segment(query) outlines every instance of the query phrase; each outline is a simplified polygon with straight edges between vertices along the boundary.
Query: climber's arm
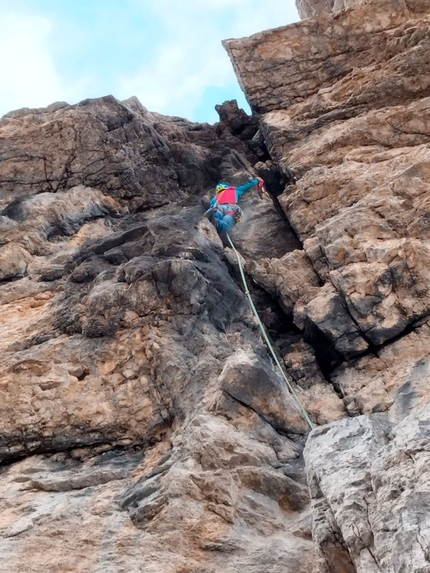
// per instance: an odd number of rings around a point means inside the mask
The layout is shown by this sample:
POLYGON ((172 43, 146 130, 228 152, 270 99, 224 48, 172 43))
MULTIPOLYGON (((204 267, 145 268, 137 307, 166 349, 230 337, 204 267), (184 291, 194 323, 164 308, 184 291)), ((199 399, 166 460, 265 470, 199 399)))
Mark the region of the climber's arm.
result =
POLYGON ((263 181, 261 178, 257 177, 248 182, 243 185, 239 186, 236 187, 237 197, 237 198, 241 197, 244 193, 254 186, 256 185, 260 187, 261 186, 263 185, 263 181))

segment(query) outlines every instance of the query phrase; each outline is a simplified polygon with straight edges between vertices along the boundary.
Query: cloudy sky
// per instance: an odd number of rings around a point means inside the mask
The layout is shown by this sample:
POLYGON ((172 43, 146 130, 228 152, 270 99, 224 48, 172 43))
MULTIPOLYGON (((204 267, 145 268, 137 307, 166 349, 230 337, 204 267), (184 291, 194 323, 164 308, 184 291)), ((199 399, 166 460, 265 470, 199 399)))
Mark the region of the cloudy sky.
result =
POLYGON ((246 104, 235 77, 228 57, 221 45, 221 39, 246 36, 265 29, 284 25, 299 20, 293 0, 0 0, 0 116, 14 108, 46 106, 54 101, 63 100, 74 103, 86 98, 112 94, 122 100, 135 94, 148 109, 171 115, 178 115, 197 121, 215 122, 218 118, 213 105, 229 99, 237 99, 242 106, 246 104))

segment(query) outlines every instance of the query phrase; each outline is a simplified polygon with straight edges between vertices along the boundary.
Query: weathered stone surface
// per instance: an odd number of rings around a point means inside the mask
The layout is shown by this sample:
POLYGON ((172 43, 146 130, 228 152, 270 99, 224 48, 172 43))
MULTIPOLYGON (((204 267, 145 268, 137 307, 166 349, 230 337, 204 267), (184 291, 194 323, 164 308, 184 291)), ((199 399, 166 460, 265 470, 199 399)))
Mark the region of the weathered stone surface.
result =
POLYGON ((316 17, 323 13, 337 12, 364 4, 370 4, 373 0, 296 0, 296 4, 301 18, 307 18, 316 17))
MULTIPOLYGON (((264 112, 260 127, 272 156, 285 169, 292 170, 297 178, 278 199, 303 245, 303 257, 310 262, 320 282, 296 286, 290 273, 279 279, 274 289, 273 270, 258 271, 260 283, 269 285, 277 298, 285 305, 285 292, 289 292, 295 325, 308 333, 308 340, 324 337, 325 348, 333 348, 332 369, 341 361, 373 350, 409 332, 427 318, 430 309, 426 230, 428 181, 428 94, 427 37, 429 3, 422 1, 388 3, 382 1, 361 3, 333 16, 327 14, 290 26, 258 34, 248 39, 227 41, 226 45, 248 98, 256 111, 264 112)), ((353 377, 371 388, 373 376, 370 370, 358 374, 359 365, 374 363, 370 354, 362 363, 343 365, 333 378, 338 388, 343 390, 351 411, 370 411, 359 395, 347 390, 353 377)), ((394 386, 385 400, 370 400, 371 406, 384 408, 396 393, 394 386)), ((324 7, 316 2, 311 6, 319 13, 324 7)), ((409 356, 400 357, 408 364, 409 356)))
POLYGON ((50 456, 35 456, 14 464, 2 472, 0 504, 2 515, 0 534, 2 554, 0 570, 15 572, 26 570, 43 571, 139 571, 143 565, 149 571, 230 571, 270 568, 280 573, 288 569, 306 573, 312 568, 313 550, 309 527, 300 513, 308 504, 308 488, 289 477, 288 464, 297 460, 299 449, 262 422, 260 417, 245 409, 237 411, 233 423, 217 415, 198 415, 153 448, 142 451, 82 449, 50 456))
POLYGON ((291 397, 281 378, 277 379, 261 362, 258 356, 240 352, 227 360, 223 370, 220 375, 220 384, 222 389, 228 396, 249 407, 266 420, 274 427, 285 432, 305 432, 307 428, 301 413, 291 401, 291 397))
MULTIPOLYGON (((156 216, 140 217, 141 222, 128 225, 123 221, 118 226, 128 226, 126 231, 119 230, 97 240, 93 225, 91 241, 85 233, 81 246, 75 233, 66 262, 73 274, 47 279, 46 258, 52 271, 52 257, 37 257, 29 266, 30 277, 46 282, 44 297, 34 303, 31 291, 27 294, 28 301, 20 299, 9 303, 12 314, 19 303, 24 331, 16 331, 15 336, 3 338, 3 359, 2 365, 3 389, 1 433, 5 456, 10 449, 15 454, 29 442, 31 449, 57 449, 56 444, 69 440, 91 444, 100 440, 148 438, 162 424, 170 420, 169 407, 187 408, 186 403, 181 405, 181 394, 193 380, 201 380, 204 367, 203 350, 212 337, 215 345, 207 347, 209 364, 220 371, 229 352, 228 336, 242 336, 242 321, 247 320, 251 329, 246 337, 257 349, 258 337, 252 332, 251 315, 244 298, 217 257, 220 248, 199 231, 211 231, 211 225, 204 219, 199 230, 195 228, 201 216, 201 208, 194 208, 179 216, 158 212, 156 216), (152 393, 160 392, 158 386, 162 377, 177 377, 179 395, 175 399, 169 391, 154 410, 152 393), (130 396, 138 397, 133 406, 135 414, 130 416, 130 396), (86 261, 91 261, 92 273, 88 276, 85 270, 86 261), (236 320, 240 321, 239 328, 228 331, 236 320), (95 279, 91 280, 97 264, 101 265, 95 279), (82 373, 75 372, 77 366, 82 367, 82 373), (20 417, 15 415, 19 403, 20 417)), ((61 194, 55 194, 56 202, 62 202, 61 194)), ((68 272, 67 265, 62 265, 63 274, 68 272)), ((67 251, 62 243, 63 257, 67 251)))
POLYGON ((384 415, 364 416, 353 420, 347 419, 314 431, 308 441, 305 454, 307 462, 308 476, 313 503, 313 536, 320 554, 320 571, 369 573, 411 571, 429 571, 428 554, 429 539, 428 494, 429 471, 428 466, 430 437, 429 433, 430 409, 427 405, 393 426, 384 415))
POLYGON ((249 117, 231 101, 217 107, 222 122, 212 127, 147 111, 135 97, 120 103, 111 96, 71 106, 61 102, 40 110, 17 110, 0 121, 0 305, 0 510, 0 571, 7 573, 165 571, 169 573, 330 573, 427 571, 427 454, 429 346, 428 212, 429 144, 428 0, 301 3, 302 13, 317 18, 226 44, 256 116, 249 117), (249 279, 243 287, 235 253, 202 216, 218 180, 239 184, 258 174, 264 177, 271 195, 262 200, 252 190, 243 197, 244 221, 231 232, 249 279), (268 353, 243 290, 250 291, 296 393, 315 425, 330 424, 314 431, 306 447, 307 483, 303 457, 308 425, 268 353))
POLYGON ((250 169, 247 158, 255 163, 257 158, 245 143, 234 136, 226 124, 222 130, 206 124, 196 124, 180 118, 172 118, 149 112, 134 98, 121 103, 111 96, 94 100, 87 100, 76 105, 54 105, 42 110, 22 110, 6 115, 0 122, 0 183, 2 190, 0 208, 9 207, 3 215, 19 216, 19 200, 37 193, 65 191, 79 185, 96 188, 125 205, 131 211, 142 210, 180 200, 213 186, 225 169, 221 165, 232 161, 240 164, 241 169, 250 169))
POLYGON ((344 364, 332 373, 332 379, 345 397, 345 401, 348 405, 348 409, 352 408, 355 414, 362 413, 382 412, 389 410, 393 419, 400 420, 428 400, 429 336, 429 326, 426 322, 414 331, 381 349, 377 356, 370 354, 358 360, 353 366, 344 364))
MULTIPOLYGON (((255 155, 243 130, 237 138, 232 121, 212 127, 149 113, 134 99, 121 103, 109 97, 75 106, 61 105, 9 114, 0 124, 5 144, 0 173, 4 187, 0 252, 0 334, 0 458, 6 465, 0 479, 0 543, 2 555, 0 570, 10 573, 61 571, 137 571, 142 569, 178 572, 253 571, 257 567, 308 573, 313 556, 302 454, 307 425, 268 356, 247 301, 233 277, 236 268, 211 224, 201 216, 214 183, 222 178, 240 184, 256 173, 254 167, 264 154, 255 155), (89 148, 98 158, 97 178, 88 177, 89 148), (67 126, 72 126, 77 141, 69 163, 67 126), (155 198, 146 179, 159 185, 155 198), (41 157, 48 157, 46 178, 41 157)), ((287 222, 269 199, 262 201, 249 192, 243 201, 245 224, 231 233, 247 259, 282 255, 300 245, 287 222), (263 246, 261 224, 270 230, 263 246)), ((256 298, 275 333, 282 329, 282 318, 269 319, 276 304, 262 288, 256 298)), ((312 417, 328 419, 315 410, 312 417)))
MULTIPOLYGON (((248 273, 280 303, 310 344, 325 378, 332 382, 349 415, 357 418, 340 420, 315 431, 306 445, 306 460, 312 499, 313 535, 319 557, 316 569, 322 573, 428 571, 427 496, 428 405, 428 342, 429 293, 427 219, 429 164, 428 112, 429 108, 428 37, 430 3, 422 1, 375 2, 297 2, 302 17, 314 17, 294 25, 264 32, 243 40, 228 40, 225 44, 252 109, 260 115, 260 131, 273 160, 290 179, 278 200, 303 246, 303 251, 247 263, 248 273)), ((318 380, 316 366, 307 366, 304 340, 298 341, 299 355, 294 353, 295 343, 285 344, 284 361, 298 371, 297 382, 305 391, 310 373, 318 380)), ((310 388, 314 397, 324 386, 321 380, 310 388)), ((325 416, 330 411, 325 395, 325 416)))
MULTIPOLYGON (((226 40, 224 44, 230 56, 239 80, 254 111, 264 113, 287 109, 296 116, 291 106, 299 105, 301 121, 308 119, 307 134, 331 121, 346 119, 359 114, 365 109, 381 108, 385 105, 404 105, 409 99, 418 99, 428 95, 428 37, 427 33, 429 4, 428 0, 378 0, 376 5, 363 5, 332 17, 327 15, 268 31, 240 40, 226 40)), ((292 133, 283 135, 293 140, 295 134, 300 140, 303 134, 292 129, 292 133)))
POLYGON ((0 184, 3 190, 1 206, 9 205, 9 214, 15 208, 10 201, 39 192, 55 192, 68 189, 80 184, 96 187, 117 198, 131 200, 136 196, 140 207, 158 205, 181 196, 177 181, 174 163, 166 143, 148 122, 144 122, 113 97, 107 97, 96 101, 88 100, 77 105, 47 110, 35 114, 30 111, 26 114, 3 118, 0 127, 1 155, 0 184))

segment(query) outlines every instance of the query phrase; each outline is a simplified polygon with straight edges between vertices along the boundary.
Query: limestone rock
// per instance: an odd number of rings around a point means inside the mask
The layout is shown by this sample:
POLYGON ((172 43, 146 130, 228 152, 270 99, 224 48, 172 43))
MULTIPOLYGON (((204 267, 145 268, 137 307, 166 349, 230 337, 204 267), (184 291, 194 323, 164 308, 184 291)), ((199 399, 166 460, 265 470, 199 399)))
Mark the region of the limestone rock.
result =
POLYGON ((9 573, 107 572, 190 573, 335 573, 428 571, 427 498, 428 465, 429 289, 428 199, 429 159, 429 0, 354 2, 308 2, 299 7, 307 21, 225 43, 254 114, 251 118, 231 101, 217 107, 221 121, 213 127, 148 111, 135 97, 121 103, 111 96, 72 105, 60 102, 45 109, 14 111, 0 120, 0 462, 0 570, 9 573), (270 195, 261 200, 253 190, 243 197, 244 220, 231 233, 238 255, 203 215, 218 180, 240 185, 258 174, 265 178, 270 195), (274 367, 247 299, 250 292, 290 384, 274 367), (317 427, 306 444, 308 428, 291 388, 317 427), (237 255, 246 271, 248 285, 243 285, 237 255))
POLYGON ((301 18, 307 18, 316 17, 324 13, 338 12, 346 9, 358 6, 361 4, 370 4, 373 0, 296 0, 296 4, 301 18))
POLYGON ((144 564, 148 570, 180 571, 254 570, 268 567, 279 573, 287 568, 305 573, 312 567, 313 546, 299 513, 308 503, 307 487, 288 477, 288 462, 296 460, 300 451, 273 430, 269 432, 259 417, 249 419, 245 427, 254 429, 249 436, 234 423, 228 422, 221 417, 207 414, 197 416, 165 440, 144 452, 139 449, 75 449, 68 453, 31 457, 12 465, 2 473, 0 506, 2 510, 1 528, 2 566, 11 571, 65 571, 72 567, 74 571, 137 570, 144 564))
POLYGON ((353 400, 356 413, 369 414, 373 412, 382 412, 390 410, 393 419, 400 420, 428 400, 428 391, 427 382, 429 363, 428 350, 429 326, 426 321, 414 331, 381 349, 377 356, 370 354, 361 358, 353 365, 341 365, 333 373, 332 378, 335 384, 342 392, 348 404, 353 400))
MULTIPOLYGON (((0 122, 4 153, 0 169, 4 193, 2 197, 0 261, 0 334, 0 460, 6 464, 0 478, 0 540, 3 569, 9 573, 63 571, 138 571, 144 562, 148 571, 194 572, 264 568, 308 572, 313 558, 308 509, 309 497, 304 479, 302 453, 307 424, 269 358, 245 296, 234 279, 234 261, 229 267, 221 239, 202 213, 215 183, 224 178, 240 184, 255 174, 260 159, 248 145, 247 126, 236 138, 232 121, 212 127, 150 113, 135 99, 121 103, 109 97, 72 106, 64 105, 12 113, 0 122)), ((261 201, 251 193, 243 201, 246 225, 231 234, 248 259, 283 254, 300 246, 288 224, 270 200, 261 201), (263 246, 261 224, 270 230, 263 246)), ((256 301, 266 309, 271 296, 261 288, 256 301)), ((272 321, 277 333, 283 320, 272 321)))
POLYGON ((396 408, 401 385, 390 388, 384 398, 385 386, 377 383, 371 370, 364 373, 362 364, 374 364, 372 354, 354 364, 352 358, 382 348, 420 326, 429 314, 426 229, 425 225, 428 184, 427 112, 429 108, 427 86, 429 80, 426 48, 429 4, 425 1, 387 3, 381 0, 341 6, 335 3, 307 3, 319 16, 290 26, 258 34, 244 40, 229 40, 225 44, 249 100, 255 111, 262 113, 260 127, 272 156, 284 170, 293 170, 295 178, 277 198, 304 247, 304 255, 319 278, 312 290, 303 285, 296 287, 289 274, 274 287, 273 279, 265 281, 280 300, 285 300, 284 292, 295 290, 293 311, 295 324, 307 333, 308 342, 332 352, 325 360, 329 370, 337 369, 331 379, 342 392, 350 411, 369 411, 373 408, 396 408), (377 399, 371 390, 375 383, 381 389, 377 399), (331 15, 319 12, 349 8, 331 15), (347 389, 352 379, 356 381, 353 393, 347 389), (359 378, 366 387, 357 387, 359 378))
POLYGON ((8 116, 1 121, 0 134, 2 145, 0 184, 3 190, 1 206, 6 207, 8 201, 9 214, 15 207, 10 204, 14 198, 18 207, 20 198, 39 192, 54 193, 80 184, 105 190, 113 197, 129 200, 138 195, 141 206, 147 204, 153 206, 165 203, 163 197, 180 198, 180 192, 175 175, 174 163, 165 142, 148 122, 142 121, 125 106, 110 96, 96 101, 88 100, 77 105, 47 110, 43 113, 35 113, 31 110, 24 114, 8 116), (20 178, 16 176, 24 160, 27 168, 20 178))
POLYGON ((308 478, 313 502, 313 537, 317 545, 320 556, 320 572, 348 571, 360 573, 369 573, 387 571, 429 571, 428 556, 429 530, 427 485, 428 481, 428 461, 430 409, 427 405, 406 417, 397 425, 392 425, 384 415, 365 416, 353 419, 345 419, 332 426, 323 427, 312 433, 308 441, 305 454, 308 468, 308 478))
POLYGON ((327 123, 356 116, 366 109, 379 109, 385 105, 404 105, 408 100, 426 97, 428 82, 426 70, 428 38, 424 32, 417 32, 415 25, 425 31, 428 17, 429 0, 376 0, 375 3, 361 5, 332 17, 327 15, 256 34, 248 38, 224 42, 242 87, 253 110, 259 114, 288 109, 293 120, 290 131, 282 135, 286 144, 303 137, 301 130, 295 130, 294 118, 300 115, 291 106, 298 106, 305 135, 327 123), (412 25, 403 26, 408 20, 412 25), (398 29, 394 36, 393 29, 398 29), (415 81, 406 80, 413 77, 415 81))
MULTIPOLYGON (((427 256, 428 133, 428 53, 429 3, 425 0, 388 2, 379 0, 364 2, 297 2, 304 22, 260 33, 242 40, 224 42, 251 107, 260 116, 260 130, 272 159, 289 179, 282 194, 277 197, 304 250, 248 263, 248 271, 292 316, 296 327, 305 334, 306 341, 285 345, 284 361, 308 375, 295 377, 305 392, 310 388, 318 412, 318 395, 324 387, 321 380, 308 386, 309 375, 318 380, 318 370, 307 365, 305 343, 310 344, 324 378, 330 381, 352 419, 338 420, 311 433, 305 452, 312 503, 313 536, 318 552, 317 570, 322 573, 429 571, 426 511, 428 400, 428 348, 429 282, 427 256)), ((325 395, 324 412, 336 420, 337 403, 331 412, 325 395)), ((311 400, 306 403, 316 419, 311 400)))
POLYGON ((306 433, 307 426, 301 413, 281 379, 274 376, 271 371, 265 368, 258 356, 240 353, 228 359, 220 376, 220 384, 223 391, 231 398, 249 407, 266 420, 277 429, 293 433, 306 433))

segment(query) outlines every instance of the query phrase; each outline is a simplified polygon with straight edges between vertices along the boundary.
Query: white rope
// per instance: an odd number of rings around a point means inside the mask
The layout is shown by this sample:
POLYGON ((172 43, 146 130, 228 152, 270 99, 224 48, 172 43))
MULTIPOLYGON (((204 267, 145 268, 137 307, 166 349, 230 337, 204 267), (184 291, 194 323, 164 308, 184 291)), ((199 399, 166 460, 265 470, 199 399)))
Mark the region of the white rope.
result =
POLYGON ((251 307, 258 322, 265 341, 271 353, 273 358, 279 369, 286 383, 288 388, 298 405, 305 419, 311 430, 315 427, 310 419, 309 415, 305 408, 299 399, 281 364, 276 352, 270 340, 269 336, 256 308, 250 293, 247 282, 240 255, 233 243, 228 233, 227 232, 227 237, 230 244, 237 257, 239 268, 245 291, 250 303, 251 307))

